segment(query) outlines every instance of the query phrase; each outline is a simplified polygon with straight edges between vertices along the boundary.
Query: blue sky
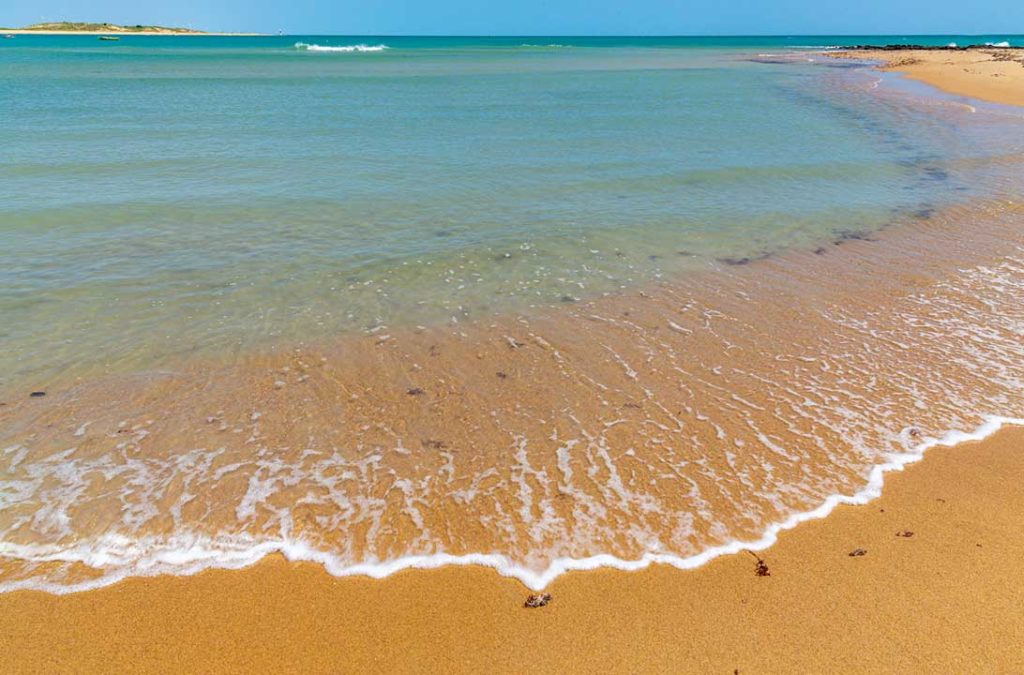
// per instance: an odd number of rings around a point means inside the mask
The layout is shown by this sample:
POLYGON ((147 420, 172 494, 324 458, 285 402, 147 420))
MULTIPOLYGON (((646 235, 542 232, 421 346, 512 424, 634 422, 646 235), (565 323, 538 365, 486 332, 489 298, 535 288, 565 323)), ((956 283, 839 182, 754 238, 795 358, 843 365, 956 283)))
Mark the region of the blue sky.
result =
POLYGON ((635 34, 721 35, 790 34, 943 34, 1024 33, 1024 0, 504 0, 500 2, 481 0, 241 0, 1 0, 0 25, 17 26, 45 20, 78 20, 185 25, 212 30, 341 34, 612 35, 635 34))

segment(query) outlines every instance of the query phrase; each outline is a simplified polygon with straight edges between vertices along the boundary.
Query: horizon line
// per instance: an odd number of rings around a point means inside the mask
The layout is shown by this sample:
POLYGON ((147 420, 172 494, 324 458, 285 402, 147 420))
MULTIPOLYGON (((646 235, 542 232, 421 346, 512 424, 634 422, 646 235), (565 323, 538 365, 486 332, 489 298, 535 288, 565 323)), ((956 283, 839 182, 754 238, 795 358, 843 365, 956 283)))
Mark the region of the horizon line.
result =
MULTIPOLYGON (((267 32, 252 30, 190 28, 195 31, 214 33, 228 33, 260 37, 277 37, 311 35, 330 37, 392 37, 415 38, 512 38, 561 37, 584 38, 753 38, 844 37, 940 37, 953 36, 970 37, 991 36, 1024 37, 1024 32, 1007 32, 1003 31, 971 33, 955 32, 908 33, 897 32, 847 33, 816 32, 812 33, 678 33, 668 34, 624 33, 620 34, 604 33, 400 33, 375 32, 345 33, 301 32, 267 32)), ((183 26, 166 26, 155 24, 109 24, 121 26, 140 25, 167 28, 179 28, 183 26)), ((48 21, 40 23, 96 23, 103 26, 103 22, 48 21)), ((24 30, 36 23, 24 27, 4 26, 8 30, 24 30)))
POLYGON ((450 38, 467 37, 549 37, 604 38, 624 37, 659 38, 733 38, 756 37, 876 37, 880 36, 927 37, 937 37, 954 36, 977 37, 991 35, 1003 35, 1013 37, 1024 37, 1024 33, 1006 33, 1002 32, 984 33, 816 33, 774 33, 728 34, 599 34, 545 33, 529 34, 525 33, 491 34, 394 33, 276 33, 271 35, 315 35, 349 37, 446 37, 450 38))

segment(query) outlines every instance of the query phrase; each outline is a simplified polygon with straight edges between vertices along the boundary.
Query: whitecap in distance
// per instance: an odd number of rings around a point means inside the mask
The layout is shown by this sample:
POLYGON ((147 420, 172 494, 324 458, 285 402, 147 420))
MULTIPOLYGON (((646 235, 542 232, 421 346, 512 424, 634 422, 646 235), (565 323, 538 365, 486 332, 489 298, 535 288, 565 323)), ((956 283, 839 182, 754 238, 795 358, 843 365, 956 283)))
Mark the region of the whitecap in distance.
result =
POLYGON ((337 53, 370 52, 381 52, 390 48, 386 45, 382 44, 376 45, 367 45, 363 44, 351 45, 335 46, 312 44, 298 42, 293 46, 299 50, 313 52, 333 52, 337 53))

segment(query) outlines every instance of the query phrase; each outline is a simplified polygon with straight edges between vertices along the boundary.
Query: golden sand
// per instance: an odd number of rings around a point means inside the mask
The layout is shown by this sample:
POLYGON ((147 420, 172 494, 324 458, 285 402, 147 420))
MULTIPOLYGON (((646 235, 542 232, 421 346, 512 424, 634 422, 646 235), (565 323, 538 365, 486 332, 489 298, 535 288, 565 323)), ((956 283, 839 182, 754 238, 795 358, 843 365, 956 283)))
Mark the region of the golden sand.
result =
POLYGON ((775 546, 762 554, 771 576, 757 577, 754 558, 746 553, 718 559, 693 571, 656 566, 640 572, 594 571, 563 576, 550 585, 551 604, 538 610, 522 608, 528 592, 519 583, 478 567, 403 572, 382 581, 331 577, 317 566, 270 559, 243 571, 209 571, 196 576, 130 580, 95 592, 58 596, 26 591, 0 595, 0 670, 7 672, 655 672, 1021 672, 1024 668, 1024 586, 1019 581, 1020 554, 1024 549, 1024 490, 1024 430, 1011 427, 982 442, 932 450, 927 459, 887 479, 885 495, 865 506, 840 508, 829 517, 783 533, 775 546))
POLYGON ((881 70, 902 72, 906 77, 928 84, 949 93, 997 103, 1016 105, 1024 105, 1024 51, 993 48, 958 51, 948 50, 916 50, 884 51, 878 50, 829 52, 832 57, 877 60, 883 63, 881 70))

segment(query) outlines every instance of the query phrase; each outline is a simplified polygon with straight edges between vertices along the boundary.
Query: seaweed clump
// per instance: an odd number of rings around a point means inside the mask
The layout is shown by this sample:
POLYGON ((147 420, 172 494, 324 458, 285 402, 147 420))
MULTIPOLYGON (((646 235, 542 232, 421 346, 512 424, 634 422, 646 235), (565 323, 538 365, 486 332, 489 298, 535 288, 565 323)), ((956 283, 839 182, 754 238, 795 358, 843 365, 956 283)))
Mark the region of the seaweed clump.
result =
POLYGON ((543 593, 541 594, 533 594, 529 595, 524 603, 524 608, 538 608, 543 607, 550 603, 552 599, 551 595, 547 593, 543 593))
POLYGON ((759 577, 766 577, 771 576, 770 570, 765 561, 752 551, 746 550, 756 559, 755 568, 755 575, 759 577))

